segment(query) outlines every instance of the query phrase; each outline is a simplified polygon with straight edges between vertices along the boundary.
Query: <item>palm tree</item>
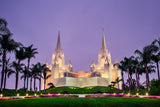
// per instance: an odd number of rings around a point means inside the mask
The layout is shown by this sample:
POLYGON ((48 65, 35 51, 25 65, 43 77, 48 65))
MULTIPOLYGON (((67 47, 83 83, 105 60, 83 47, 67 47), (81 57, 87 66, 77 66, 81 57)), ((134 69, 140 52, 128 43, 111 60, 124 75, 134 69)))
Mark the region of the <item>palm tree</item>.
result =
POLYGON ((159 88, 160 86, 160 81, 159 68, 160 55, 160 54, 156 54, 158 55, 152 55, 152 59, 156 64, 157 72, 159 83, 159 88))
POLYGON ((38 74, 39 84, 39 93, 41 90, 41 84, 42 72, 43 69, 46 65, 45 64, 41 65, 42 64, 38 62, 37 65, 39 69, 37 70, 38 74))
MULTIPOLYGON (((42 64, 38 62, 38 63, 34 65, 33 63, 32 67, 33 65, 32 70, 31 68, 33 75, 32 73, 33 77, 34 78, 39 80, 39 92, 41 89, 41 80, 42 76, 41 73, 43 69, 44 68, 42 67, 46 65, 41 65, 42 64)), ((35 88, 35 85, 34 86, 35 88)))
POLYGON ((159 49, 158 48, 157 53, 152 55, 152 59, 156 64, 157 68, 157 72, 159 83, 159 88, 160 86, 160 81, 159 68, 160 54, 160 38, 155 40, 151 43, 156 46, 156 43, 158 43, 158 46, 157 46, 159 49))
POLYGON ((4 35, 11 34, 8 28, 7 29, 7 24, 8 24, 6 20, 2 18, 0 18, 0 35, 4 35))
POLYGON ((15 49, 21 45, 21 43, 16 42, 11 38, 11 34, 7 34, 9 35, 1 35, 0 42, 1 47, 2 51, 2 68, 1 83, 1 91, 2 91, 4 80, 5 65, 6 63, 6 56, 7 52, 11 52, 15 50, 15 49))
POLYGON ((144 64, 146 72, 146 82, 148 90, 150 90, 149 74, 148 69, 148 65, 149 65, 151 61, 151 57, 153 54, 153 53, 157 52, 158 48, 153 45, 147 45, 149 46, 145 46, 142 51, 138 50, 135 51, 136 55, 137 53, 138 55, 141 60, 142 64, 144 64))
POLYGON ((48 83, 49 88, 54 88, 55 87, 53 83, 48 83))
POLYGON ((30 62, 31 58, 34 58, 36 53, 37 54, 38 54, 37 50, 36 52, 37 48, 33 48, 33 44, 28 47, 25 47, 25 54, 28 59, 28 65, 27 70, 28 68, 27 77, 27 91, 28 89, 28 82, 29 80, 28 81, 29 77, 29 70, 30 62))
POLYGON ((117 66, 121 71, 122 83, 122 88, 124 93, 124 78, 123 71, 125 71, 124 63, 123 59, 122 61, 119 62, 121 63, 115 63, 114 66, 117 66))
POLYGON ((108 86, 110 89, 110 93, 112 93, 112 84, 108 85, 108 86))
POLYGON ((20 47, 20 48, 15 50, 15 56, 18 61, 18 63, 17 61, 18 66, 16 74, 16 84, 15 89, 17 92, 18 85, 18 81, 20 68, 21 61, 25 59, 26 58, 25 54, 24 47, 20 47))
MULTIPOLYGON (((11 69, 8 73, 8 78, 9 78, 11 74, 16 74, 16 78, 17 78, 17 72, 21 71, 23 68, 24 64, 21 63, 20 65, 15 61, 13 61, 11 66, 13 69, 14 70, 11 69)), ((15 86, 15 88, 17 84, 16 82, 15 86)), ((16 79, 16 80, 17 80, 18 79, 16 79)))
POLYGON ((133 59, 133 56, 132 56, 128 58, 126 57, 124 58, 124 62, 123 63, 125 67, 125 69, 128 74, 128 78, 129 88, 129 93, 131 90, 131 83, 133 70, 132 65, 133 67, 132 63, 133 59))
POLYGON ((6 60, 5 64, 6 66, 5 65, 5 70, 4 83, 4 90, 6 86, 6 81, 8 72, 13 70, 11 68, 11 63, 9 63, 10 59, 10 58, 6 60))
POLYGON ((48 83, 49 88, 52 93, 53 93, 53 88, 55 87, 53 83, 48 83))
POLYGON ((114 92, 114 87, 116 84, 116 82, 115 81, 111 81, 111 85, 113 89, 112 91, 114 92))
POLYGON ((118 85, 118 94, 119 92, 119 82, 123 80, 122 79, 121 80, 118 76, 115 81, 118 85))
POLYGON ((34 92, 36 88, 36 79, 39 79, 38 75, 40 70, 42 69, 40 69, 38 64, 34 65, 35 64, 31 65, 34 66, 30 69, 32 70, 32 74, 34 79, 34 92))
POLYGON ((24 89, 26 89, 26 81, 27 73, 28 69, 27 71, 27 66, 24 66, 22 72, 21 70, 22 76, 21 74, 21 79, 24 79, 24 89))
POLYGON ((51 77, 50 73, 48 76, 47 73, 47 72, 51 72, 47 66, 45 65, 47 64, 45 64, 41 66, 43 67, 42 70, 42 77, 44 81, 44 92, 45 90, 46 80, 51 77))
POLYGON ((137 56, 135 59, 135 56, 132 60, 132 65, 134 66, 132 66, 135 72, 136 82, 137 87, 137 91, 139 91, 139 73, 141 70, 140 66, 141 67, 142 67, 140 63, 140 61, 139 63, 137 56))

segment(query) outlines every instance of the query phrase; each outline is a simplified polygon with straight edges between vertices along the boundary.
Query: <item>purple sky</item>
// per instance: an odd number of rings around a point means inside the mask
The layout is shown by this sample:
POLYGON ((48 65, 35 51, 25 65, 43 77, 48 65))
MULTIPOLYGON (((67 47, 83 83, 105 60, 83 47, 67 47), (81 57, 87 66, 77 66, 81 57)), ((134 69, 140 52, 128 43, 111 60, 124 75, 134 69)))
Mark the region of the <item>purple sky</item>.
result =
MULTIPOLYGON (((59 29, 61 33, 61 42, 63 51, 65 55, 66 63, 67 65, 70 58, 73 65, 73 71, 84 70, 88 71, 93 58, 97 64, 98 52, 100 52, 102 37, 102 27, 105 31, 106 44, 108 49, 111 53, 112 60, 113 64, 116 58, 119 61, 123 59, 126 55, 128 57, 132 55, 136 49, 142 49, 146 45, 150 44, 156 38, 160 37, 160 0, 0 0, 0 16, 6 19, 8 23, 8 27, 14 35, 13 34, 13 38, 17 41, 22 42, 26 47, 34 43, 34 47, 37 47, 39 53, 36 58, 31 61, 31 63, 35 63, 40 62, 45 63, 46 59, 47 59, 50 65, 52 54, 56 47, 57 38, 59 29)), ((13 74, 8 83, 7 82, 7 87, 15 88, 14 87, 15 76, 13 74)), ((156 74, 151 74, 152 79, 154 76, 157 78, 156 74)), ((19 83, 23 85, 23 82, 19 83)), ((14 59, 14 57, 11 58, 14 59)))

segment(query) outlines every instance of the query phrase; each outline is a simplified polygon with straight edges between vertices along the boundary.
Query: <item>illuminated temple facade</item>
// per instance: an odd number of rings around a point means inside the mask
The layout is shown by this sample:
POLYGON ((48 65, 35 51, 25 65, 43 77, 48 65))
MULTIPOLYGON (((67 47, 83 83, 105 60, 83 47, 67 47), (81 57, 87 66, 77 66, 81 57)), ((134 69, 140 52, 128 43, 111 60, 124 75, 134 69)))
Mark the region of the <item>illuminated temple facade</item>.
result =
MULTIPOLYGON (((51 82, 52 83, 57 87, 66 86, 82 87, 97 86, 107 86, 118 77, 120 77, 120 71, 116 66, 114 67, 111 61, 111 55, 107 48, 106 47, 105 37, 104 33, 104 29, 103 28, 102 45, 101 49, 98 55, 98 64, 95 64, 94 60, 92 60, 90 67, 90 71, 76 71, 78 72, 73 71, 73 67, 70 59, 68 63, 69 64, 65 64, 65 56, 62 50, 60 40, 60 32, 58 32, 58 37, 56 49, 54 54, 52 54, 52 60, 50 66, 46 60, 46 65, 48 66, 51 71, 46 75, 50 75, 51 73, 51 78, 47 79, 46 84, 46 88, 48 88, 48 86, 47 84, 51 82)), ((42 90, 44 85, 42 81, 42 90)))

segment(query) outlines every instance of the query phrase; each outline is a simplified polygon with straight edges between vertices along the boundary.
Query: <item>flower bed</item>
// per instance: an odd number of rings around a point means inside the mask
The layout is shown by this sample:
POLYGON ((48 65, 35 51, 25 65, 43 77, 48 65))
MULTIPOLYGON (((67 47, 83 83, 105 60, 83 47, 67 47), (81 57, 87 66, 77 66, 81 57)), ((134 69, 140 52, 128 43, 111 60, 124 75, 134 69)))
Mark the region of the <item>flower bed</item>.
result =
MULTIPOLYGON (((134 95, 119 93, 118 94, 116 93, 112 94, 108 93, 104 93, 102 94, 88 94, 86 95, 84 94, 84 97, 88 97, 86 98, 91 97, 136 97, 145 98, 160 99, 160 96, 146 96, 148 95, 144 96, 134 95)), ((30 98, 45 97, 79 97, 81 95, 83 95, 83 94, 78 95, 77 93, 77 95, 73 94, 46 94, 38 96, 34 95, 24 96, 20 96, 6 97, 0 97, 0 100, 4 100, 15 99, 30 98)))

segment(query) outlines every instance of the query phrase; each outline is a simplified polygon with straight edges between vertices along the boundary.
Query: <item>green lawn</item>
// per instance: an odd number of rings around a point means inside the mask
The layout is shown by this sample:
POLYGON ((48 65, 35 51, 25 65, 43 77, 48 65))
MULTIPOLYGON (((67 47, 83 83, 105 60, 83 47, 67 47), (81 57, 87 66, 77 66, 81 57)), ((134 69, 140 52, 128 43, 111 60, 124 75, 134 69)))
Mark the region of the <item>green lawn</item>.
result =
POLYGON ((73 98, 55 97, 50 97, 46 98, 34 98, 22 99, 18 99, 8 100, 0 101, 0 107, 47 107, 51 106, 55 107, 60 106, 67 107, 65 106, 72 107, 160 107, 160 99, 156 99, 140 98, 134 98, 116 97, 101 97, 93 98, 95 97, 85 98, 73 98))

